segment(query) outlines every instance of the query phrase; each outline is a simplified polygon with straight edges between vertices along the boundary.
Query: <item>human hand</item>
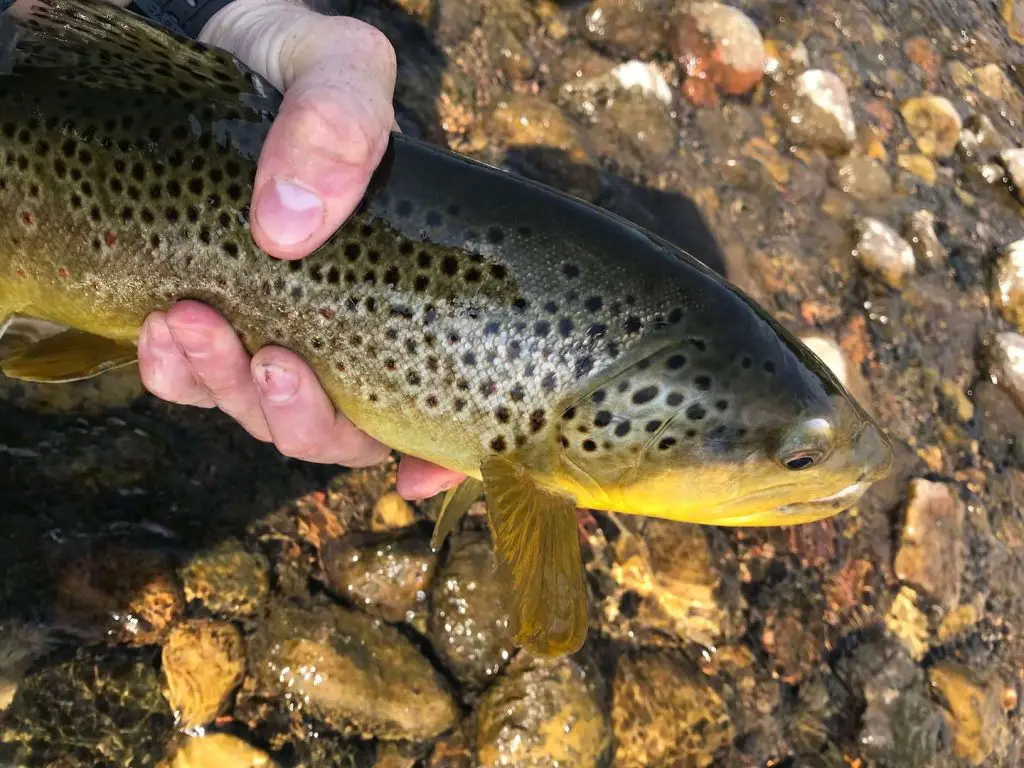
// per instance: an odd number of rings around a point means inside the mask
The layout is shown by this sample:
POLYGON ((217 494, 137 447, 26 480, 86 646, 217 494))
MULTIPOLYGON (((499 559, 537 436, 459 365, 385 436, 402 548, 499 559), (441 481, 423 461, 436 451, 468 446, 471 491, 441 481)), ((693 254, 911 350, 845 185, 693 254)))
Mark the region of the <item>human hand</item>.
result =
MULTIPOLYGON (((258 246, 281 259, 299 259, 321 246, 353 212, 385 150, 394 121, 392 102, 396 67, 394 51, 383 33, 353 18, 322 16, 291 0, 236 0, 213 15, 199 39, 230 51, 285 93, 282 107, 270 131, 259 160, 252 202, 251 231, 258 246)), ((238 421, 254 438, 272 442, 286 456, 313 462, 365 467, 383 460, 390 450, 355 427, 334 408, 310 367, 297 355, 280 347, 263 347, 251 359, 228 322, 208 305, 184 300, 165 312, 152 313, 140 332, 139 359, 142 379, 149 392, 171 402, 209 408, 217 407, 238 421)), ((463 476, 412 457, 402 457, 398 475, 398 492, 409 499, 426 498, 457 483, 463 476)))

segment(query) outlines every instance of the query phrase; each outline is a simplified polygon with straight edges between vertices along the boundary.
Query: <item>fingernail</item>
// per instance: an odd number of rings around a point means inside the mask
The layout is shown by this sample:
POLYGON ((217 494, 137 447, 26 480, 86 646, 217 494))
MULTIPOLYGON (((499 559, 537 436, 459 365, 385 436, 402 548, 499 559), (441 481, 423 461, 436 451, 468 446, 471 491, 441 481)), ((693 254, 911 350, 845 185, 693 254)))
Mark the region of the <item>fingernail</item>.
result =
POLYGON ((320 197, 311 191, 292 182, 281 178, 273 178, 260 198, 255 215, 262 229, 277 243, 287 246, 298 244, 308 239, 322 223, 324 216, 324 206, 320 197))
POLYGON ((176 344, 165 320, 161 317, 154 317, 146 324, 146 337, 145 341, 147 345, 151 350, 163 355, 170 354, 176 350, 176 344))
POLYGON ((273 364, 261 364, 256 367, 254 378, 257 385, 266 398, 272 402, 282 404, 292 399, 298 390, 298 378, 296 374, 281 367, 273 364))

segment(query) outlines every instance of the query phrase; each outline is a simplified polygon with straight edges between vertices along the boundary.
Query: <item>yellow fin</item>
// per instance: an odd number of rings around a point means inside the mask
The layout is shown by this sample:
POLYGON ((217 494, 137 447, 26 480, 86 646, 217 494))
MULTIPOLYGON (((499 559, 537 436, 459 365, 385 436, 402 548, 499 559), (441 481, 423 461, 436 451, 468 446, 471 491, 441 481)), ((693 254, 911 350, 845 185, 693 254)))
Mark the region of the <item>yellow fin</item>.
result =
POLYGON ((585 641, 588 628, 588 596, 581 559, 574 499, 551 493, 539 487, 525 470, 506 459, 495 457, 486 461, 481 469, 488 507, 488 517, 500 566, 512 592, 512 616, 518 643, 538 655, 555 656, 576 652, 585 641))
POLYGON ((50 321, 17 314, 13 314, 0 321, 0 359, 17 349, 29 346, 68 330, 68 326, 50 321))
POLYGON ((51 383, 65 383, 94 377, 110 370, 130 364, 137 360, 137 349, 133 344, 115 341, 77 330, 67 330, 33 344, 17 348, 0 362, 0 370, 9 377, 29 381, 51 383))
POLYGON ((483 493, 483 483, 473 478, 466 478, 463 482, 445 492, 435 525, 430 544, 434 551, 439 550, 447 537, 456 527, 471 505, 479 499, 483 493))

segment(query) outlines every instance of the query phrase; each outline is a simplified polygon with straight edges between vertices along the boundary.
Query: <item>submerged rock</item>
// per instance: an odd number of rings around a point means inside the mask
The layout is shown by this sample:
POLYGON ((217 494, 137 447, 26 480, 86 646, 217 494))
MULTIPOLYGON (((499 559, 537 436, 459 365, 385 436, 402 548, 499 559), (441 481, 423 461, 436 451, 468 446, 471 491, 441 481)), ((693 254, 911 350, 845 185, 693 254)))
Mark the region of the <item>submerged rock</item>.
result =
POLYGON ((8 707, 12 700, 22 679, 35 660, 50 650, 53 640, 51 632, 45 626, 14 620, 0 621, 0 714, 8 707))
POLYGON ((766 62, 764 41, 755 23, 739 9, 718 2, 697 2, 686 5, 676 20, 672 37, 672 51, 686 76, 683 86, 684 93, 691 102, 700 106, 710 106, 718 102, 718 92, 734 95, 744 94, 753 89, 761 80, 766 62))
POLYGON ((613 683, 612 717, 616 746, 614 765, 620 768, 642 768, 655 765, 683 765, 705 768, 714 762, 717 752, 732 743, 735 731, 724 701, 704 677, 685 660, 671 655, 644 652, 619 659, 613 683))
POLYGON ((958 605, 960 594, 960 578, 965 562, 965 550, 963 541, 965 508, 957 493, 947 484, 916 478, 911 482, 904 514, 904 523, 900 548, 895 558, 894 571, 897 577, 910 584, 934 601, 946 612, 958 605))
POLYGON ((392 491, 387 493, 380 497, 374 506, 370 526, 372 531, 379 532, 397 530, 411 526, 415 521, 415 514, 411 505, 396 492, 392 491))
POLYGON ((667 15, 671 7, 671 0, 592 0, 584 20, 584 34, 587 39, 621 57, 628 58, 636 57, 647 58, 663 46, 667 15))
POLYGON ((4 717, 0 738, 0 753, 7 749, 11 764, 24 766, 109 765, 137 768, 154 765, 163 757, 167 742, 173 732, 173 715, 161 693, 154 649, 109 648, 96 646, 79 649, 69 658, 52 660, 25 678, 4 717), (73 754, 74 763, 68 762, 73 754))
POLYGON ((162 649, 162 667, 167 689, 167 698, 175 714, 179 727, 187 729, 206 724, 224 712, 236 687, 241 683, 245 670, 245 656, 242 638, 238 630, 228 622, 198 619, 177 624, 171 631, 162 649))
POLYGON ((362 610, 391 622, 400 622, 409 619, 414 611, 425 606, 428 590, 437 565, 437 558, 426 539, 413 534, 397 538, 387 535, 361 533, 329 541, 321 547, 321 558, 328 587, 336 594, 350 601, 362 610))
POLYGON ((495 572, 494 559, 489 539, 486 535, 467 533, 453 537, 446 562, 440 568, 434 581, 430 599, 429 634, 434 647, 447 667, 461 683, 471 688, 485 686, 501 671, 515 647, 509 627, 508 614, 504 604, 504 592, 495 572))
POLYGON ((837 187, 860 202, 885 200, 892 194, 892 183, 889 175, 881 164, 867 157, 849 157, 836 164, 834 175, 834 182, 837 187))
POLYGON ((417 740, 432 739, 456 723, 457 704, 443 679, 409 640, 391 626, 359 612, 325 603, 306 608, 280 599, 271 604, 261 625, 250 639, 249 654, 261 690, 268 695, 282 696, 344 734, 371 736, 387 740, 402 739, 417 740))
POLYGON ((834 154, 843 154, 853 147, 856 140, 856 127, 846 87, 835 73, 817 69, 808 70, 776 87, 773 94, 773 104, 788 137, 793 143, 819 148, 834 154))
POLYGON ((940 662, 929 670, 928 677, 932 684, 941 694, 951 716, 954 739, 953 747, 956 754, 973 765, 982 765, 995 752, 1005 747, 1009 735, 1002 705, 1003 685, 997 678, 986 679, 964 665, 952 660, 945 660, 940 662))
POLYGON ((991 381, 996 384, 1013 397, 1019 408, 1024 412, 1024 336, 1015 332, 1009 331, 995 334, 988 349, 988 371, 991 381))
POLYGON ((185 596, 189 602, 199 601, 211 612, 228 616, 250 616, 257 612, 269 592, 269 563, 264 555, 248 551, 238 539, 227 539, 212 549, 195 554, 180 570, 185 596))
POLYGON ((718 597, 720 579, 703 531, 699 526, 654 519, 648 521, 642 540, 623 532, 617 543, 617 563, 610 573, 623 592, 616 609, 632 620, 629 625, 630 633, 640 631, 659 632, 708 646, 716 645, 724 633, 728 617, 718 597), (629 605, 629 596, 639 601, 635 607, 629 605))
POLYGON ((885 625, 916 661, 923 658, 928 649, 929 633, 928 618, 918 605, 917 593, 911 587, 903 586, 898 591, 885 618, 885 625))
POLYGON ((169 763, 167 768, 276 768, 278 764, 263 751, 230 734, 224 733, 211 733, 187 739, 178 747, 169 763))
POLYGON ((923 268, 937 269, 945 266, 948 258, 948 253, 945 247, 941 244, 935 231, 935 217, 930 211, 923 209, 915 212, 908 216, 905 223, 904 234, 910 244, 916 258, 917 265, 923 268))
POLYGON ((113 540, 95 540, 82 545, 70 544, 57 558, 56 612, 58 623, 87 638, 131 645, 158 644, 184 609, 184 595, 176 577, 173 557, 159 549, 139 547, 113 540))
POLYGON ((609 745, 611 735, 592 672, 587 671, 571 658, 539 659, 521 653, 498 681, 483 695, 478 708, 477 743, 477 765, 484 768, 554 765, 576 768, 597 768, 609 745))
POLYGON ((953 153, 961 134, 962 121, 958 112, 951 102, 946 98, 929 94, 907 100, 901 107, 900 111, 920 151, 928 157, 947 157, 953 153))
POLYGON ((905 279, 915 273, 916 263, 912 247, 888 225, 874 218, 864 217, 855 223, 859 238, 853 252, 863 269, 874 275, 891 288, 898 289, 902 287, 905 279))
POLYGON ((1006 320, 1016 325, 1018 331, 1024 332, 1024 240, 1018 240, 1011 243, 998 257, 994 273, 993 300, 1006 320))

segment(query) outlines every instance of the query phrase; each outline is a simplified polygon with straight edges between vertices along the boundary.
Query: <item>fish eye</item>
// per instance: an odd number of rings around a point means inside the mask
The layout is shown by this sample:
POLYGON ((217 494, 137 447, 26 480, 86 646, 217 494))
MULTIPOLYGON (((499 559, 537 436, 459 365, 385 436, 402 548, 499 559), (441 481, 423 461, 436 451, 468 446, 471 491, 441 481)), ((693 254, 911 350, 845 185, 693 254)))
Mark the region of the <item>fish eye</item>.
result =
POLYGON ((804 422, 784 435, 776 459, 787 469, 793 471, 801 471, 816 465, 826 458, 832 447, 832 427, 826 419, 815 418, 804 422))
POLYGON ((797 471, 808 468, 816 463, 820 457, 814 454, 805 453, 788 457, 783 460, 783 464, 790 470, 797 471))

